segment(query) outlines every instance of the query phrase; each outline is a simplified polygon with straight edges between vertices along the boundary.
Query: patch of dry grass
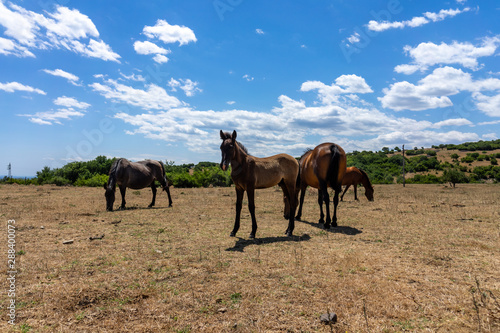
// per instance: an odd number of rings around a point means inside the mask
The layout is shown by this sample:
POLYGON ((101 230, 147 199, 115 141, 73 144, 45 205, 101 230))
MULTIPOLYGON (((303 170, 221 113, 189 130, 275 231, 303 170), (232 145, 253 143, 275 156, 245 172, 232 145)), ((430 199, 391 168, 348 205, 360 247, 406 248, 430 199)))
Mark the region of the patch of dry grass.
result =
MULTIPOLYGON (((500 187, 496 185, 459 185, 455 190, 439 185, 380 185, 375 187, 375 202, 368 202, 361 193, 357 203, 349 192, 339 207, 339 227, 326 232, 316 224, 319 217, 315 191, 310 190, 306 198, 302 222, 297 222, 293 239, 283 236, 288 222, 282 218, 282 193, 275 188, 256 191, 257 241, 247 239, 252 225, 245 200, 238 238, 228 237, 233 225, 235 194, 230 188, 172 189, 173 207, 169 209, 165 193, 159 194, 156 209, 147 209, 151 196, 151 190, 127 191, 127 203, 131 209, 106 213, 103 189, 66 187, 0 186, 0 214, 3 220, 15 219, 17 223, 17 264, 17 317, 15 326, 8 325, 5 314, 0 325, 1 331, 72 332, 120 331, 165 332, 270 332, 274 331, 307 332, 437 332, 497 332, 500 328, 500 210, 500 187), (321 323, 318 316, 329 311, 338 313, 338 322, 329 327, 321 323), (89 237, 103 234, 104 239, 90 241, 89 237), (72 244, 62 244, 69 239, 75 240, 72 244)), ((3 313, 9 300, 2 292, 0 302, 3 313)))

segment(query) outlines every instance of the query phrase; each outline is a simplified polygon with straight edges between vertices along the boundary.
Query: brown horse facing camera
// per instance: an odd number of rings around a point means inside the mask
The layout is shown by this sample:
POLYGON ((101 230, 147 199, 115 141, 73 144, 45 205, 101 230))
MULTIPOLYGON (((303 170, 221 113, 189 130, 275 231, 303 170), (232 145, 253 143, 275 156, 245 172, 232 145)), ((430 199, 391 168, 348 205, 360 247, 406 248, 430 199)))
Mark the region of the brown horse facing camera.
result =
POLYGON ((353 185, 354 190, 355 200, 358 200, 357 195, 357 186, 361 183, 365 189, 365 195, 369 201, 374 201, 374 190, 369 179, 367 174, 362 170, 355 167, 349 167, 346 169, 346 173, 341 184, 346 186, 344 191, 341 196, 340 200, 342 201, 345 194, 350 186, 353 185))
POLYGON ((343 149, 335 143, 322 143, 313 149, 306 151, 300 159, 299 163, 300 167, 300 203, 296 219, 301 220, 302 209, 306 188, 309 186, 319 189, 318 194, 318 203, 320 207, 320 218, 319 223, 324 225, 324 229, 329 229, 331 223, 335 228, 337 225, 337 218, 336 213, 339 200, 339 194, 341 191, 342 180, 346 171, 346 155, 343 149), (330 217, 329 200, 328 187, 334 188, 334 209, 333 218, 330 217), (326 208, 326 223, 325 223, 322 205, 324 201, 326 208))
POLYGON ((153 207, 155 203, 157 188, 156 190, 155 180, 159 181, 163 189, 167 192, 170 208, 172 205, 172 201, 169 190, 169 184, 165 175, 165 171, 163 163, 159 161, 148 160, 137 162, 131 162, 124 158, 120 158, 113 163, 110 169, 108 184, 104 185, 106 201, 106 211, 113 211, 113 206, 115 199, 115 193, 116 185, 118 184, 122 198, 120 209, 124 209, 126 203, 125 198, 126 188, 137 189, 141 189, 147 187, 151 187, 153 195, 152 202, 148 207, 153 207))
POLYGON ((286 232, 286 236, 292 236, 294 228, 294 217, 296 206, 296 197, 295 193, 296 183, 298 179, 299 165, 296 159, 289 155, 285 154, 280 154, 269 157, 260 158, 249 155, 245 147, 236 140, 237 133, 234 130, 232 134, 221 130, 220 135, 222 142, 220 147, 222 155, 220 166, 223 171, 227 170, 230 163, 232 168, 231 173, 231 177, 235 185, 236 191, 236 216, 233 230, 230 235, 234 237, 239 229, 240 225, 240 217, 244 192, 247 191, 248 201, 248 207, 251 215, 252 223, 252 230, 249 237, 255 238, 257 227, 255 215, 255 206, 254 202, 255 194, 255 189, 260 189, 267 188, 278 185, 282 188, 285 202, 285 218, 289 218, 289 223, 286 232))

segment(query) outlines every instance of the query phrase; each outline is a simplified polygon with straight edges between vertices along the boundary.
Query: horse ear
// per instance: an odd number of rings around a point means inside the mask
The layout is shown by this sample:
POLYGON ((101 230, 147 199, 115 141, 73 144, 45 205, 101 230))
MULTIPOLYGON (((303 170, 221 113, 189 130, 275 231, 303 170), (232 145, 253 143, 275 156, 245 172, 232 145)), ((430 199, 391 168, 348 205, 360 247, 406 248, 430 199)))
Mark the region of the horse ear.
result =
POLYGON ((237 136, 237 133, 234 129, 232 135, 232 140, 235 141, 237 136))
POLYGON ((225 140, 225 135, 223 131, 221 129, 220 132, 220 136, 222 140, 225 140))

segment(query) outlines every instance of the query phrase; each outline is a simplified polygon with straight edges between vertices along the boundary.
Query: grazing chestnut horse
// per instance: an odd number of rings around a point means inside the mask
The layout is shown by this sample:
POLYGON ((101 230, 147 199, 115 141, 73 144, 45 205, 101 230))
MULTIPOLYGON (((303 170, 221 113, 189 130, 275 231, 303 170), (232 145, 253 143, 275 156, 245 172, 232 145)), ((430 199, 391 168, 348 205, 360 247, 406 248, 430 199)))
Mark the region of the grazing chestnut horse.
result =
POLYGON ((357 186, 361 183, 365 189, 365 195, 369 201, 374 201, 374 195, 373 197, 374 190, 366 172, 362 170, 355 167, 348 167, 342 182, 342 185, 346 186, 344 191, 341 196, 340 200, 342 201, 345 194, 350 186, 353 185, 354 188, 355 200, 358 200, 357 195, 357 186))
POLYGON ((320 207, 320 218, 319 223, 324 224, 325 229, 329 229, 331 222, 335 228, 337 225, 337 219, 336 212, 338 204, 338 198, 341 191, 341 185, 346 169, 346 155, 343 149, 335 143, 322 143, 312 150, 306 151, 299 161, 300 169, 300 192, 301 190, 299 209, 296 217, 297 221, 301 219, 302 209, 305 193, 307 186, 311 186, 318 189, 318 203, 320 207), (328 187, 333 188, 335 192, 334 197, 334 207, 333 220, 330 216, 328 187), (326 223, 325 223, 322 205, 324 201, 326 208, 326 223))
POLYGON ((230 163, 232 166, 231 177, 235 185, 236 191, 236 216, 233 230, 230 235, 234 237, 239 229, 240 225, 240 217, 244 192, 247 191, 248 201, 248 207, 251 215, 252 223, 252 230, 249 237, 255 238, 257 228, 254 199, 256 189, 268 188, 277 185, 281 187, 283 191, 285 203, 285 217, 289 219, 289 223, 286 232, 286 236, 292 236, 294 228, 294 217, 296 205, 296 197, 295 193, 296 183, 298 179, 299 165, 296 159, 289 155, 285 154, 280 154, 269 157, 260 158, 249 155, 245 147, 236 140, 237 134, 234 130, 232 134, 221 130, 220 135, 222 142, 220 147, 222 155, 220 166, 223 171, 227 170, 230 163))
POLYGON ((153 198, 151 204, 147 207, 154 207, 157 189, 156 191, 155 179, 159 181, 164 191, 166 191, 169 199, 169 207, 173 205, 169 190, 169 184, 165 175, 165 171, 163 163, 159 161, 148 160, 137 162, 131 162, 124 158, 120 158, 113 163, 110 169, 108 184, 104 185, 106 201, 106 211, 113 211, 113 204, 115 200, 115 194, 116 184, 118 184, 122 198, 120 209, 124 209, 126 203, 125 198, 126 188, 141 189, 150 186, 153 193, 153 198))

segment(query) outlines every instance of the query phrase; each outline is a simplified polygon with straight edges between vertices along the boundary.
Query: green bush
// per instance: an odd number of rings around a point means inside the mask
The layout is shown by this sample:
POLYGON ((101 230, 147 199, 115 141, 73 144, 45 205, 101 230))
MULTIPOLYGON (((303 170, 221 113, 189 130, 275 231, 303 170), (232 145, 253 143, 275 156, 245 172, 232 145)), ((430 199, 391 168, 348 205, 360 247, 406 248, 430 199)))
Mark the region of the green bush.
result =
POLYGON ((471 163, 475 161, 475 158, 469 155, 466 156, 461 159, 462 164, 463 163, 471 163))
POLYGON ((412 178, 406 180, 407 183, 411 183, 428 184, 437 184, 442 183, 442 180, 438 177, 432 174, 422 175, 417 174, 412 178))
POLYGON ((455 188, 455 184, 460 183, 467 183, 469 182, 469 178, 463 172, 458 170, 454 168, 450 168, 445 170, 442 177, 443 181, 448 182, 455 188))
POLYGON ((62 186, 71 185, 71 181, 70 180, 60 176, 55 176, 45 181, 43 184, 54 184, 58 186, 62 186))
POLYGON ((79 178, 79 179, 73 184, 77 186, 98 187, 102 187, 107 184, 109 177, 108 175, 100 174, 95 174, 95 175, 88 179, 79 178))

